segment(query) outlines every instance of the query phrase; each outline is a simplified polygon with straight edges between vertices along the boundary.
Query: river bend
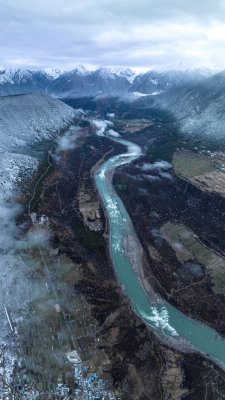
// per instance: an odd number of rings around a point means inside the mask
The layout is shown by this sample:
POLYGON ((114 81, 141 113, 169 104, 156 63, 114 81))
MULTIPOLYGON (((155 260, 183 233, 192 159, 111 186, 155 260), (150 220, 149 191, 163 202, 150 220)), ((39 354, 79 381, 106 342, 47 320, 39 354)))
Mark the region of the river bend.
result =
POLYGON ((130 244, 129 248, 135 248, 135 242, 139 243, 135 235, 131 220, 127 212, 123 203, 117 194, 112 184, 112 176, 115 168, 124 164, 131 162, 141 155, 141 151, 140 147, 129 141, 121 139, 111 139, 126 146, 128 150, 126 153, 115 156, 106 161, 95 173, 95 181, 105 207, 108 217, 110 228, 110 247, 112 260, 117 274, 124 288, 132 303, 135 310, 144 320, 148 325, 164 333, 172 345, 176 342, 182 344, 186 343, 186 348, 193 347, 211 358, 225 369, 225 341, 211 328, 201 323, 186 316, 163 300, 159 303, 155 304, 151 303, 140 281, 137 269, 132 260, 124 250, 124 242, 127 237, 130 244))

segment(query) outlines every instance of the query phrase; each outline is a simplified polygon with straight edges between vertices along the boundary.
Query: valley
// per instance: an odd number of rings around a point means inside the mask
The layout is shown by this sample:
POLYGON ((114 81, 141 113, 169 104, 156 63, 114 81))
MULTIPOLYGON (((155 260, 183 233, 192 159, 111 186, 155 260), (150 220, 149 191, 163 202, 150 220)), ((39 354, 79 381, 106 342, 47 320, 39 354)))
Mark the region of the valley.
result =
POLYGON ((225 2, 162 0, 85 0, 29 1, 1 0, 0 107, 0 400, 225 400, 225 60, 225 2))
POLYGON ((123 98, 115 96, 85 97, 65 100, 72 108, 45 94, 19 96, 22 111, 27 100, 30 108, 27 119, 17 111, 18 130, 15 129, 15 116, 10 113, 10 101, 17 108, 17 96, 2 97, 2 151, 8 150, 13 161, 3 174, 1 183, 4 194, 9 186, 16 191, 16 197, 10 197, 11 207, 18 203, 21 207, 10 215, 10 245, 15 250, 1 248, 7 268, 2 279, 11 276, 8 286, 11 291, 4 290, 3 307, 0 314, 4 339, 1 344, 1 394, 5 399, 10 395, 16 398, 55 399, 93 398, 121 400, 196 399, 202 398, 215 400, 224 398, 224 343, 225 325, 224 312, 225 256, 223 243, 225 238, 224 167, 224 151, 221 140, 213 145, 207 140, 189 137, 181 133, 174 117, 162 108, 155 108, 149 96, 123 98), (24 171, 21 163, 26 159, 27 165, 24 171), (14 304, 14 298, 20 298, 18 304, 14 304), (23 143, 20 133, 23 128, 23 143))
MULTIPOLYGON (((45 181, 37 208, 37 215, 48 215, 53 234, 50 245, 57 249, 57 256, 64 257, 63 254, 79 266, 79 276, 72 275, 65 280, 73 283, 75 291, 82 299, 87 301, 89 311, 94 319, 95 333, 90 335, 95 341, 97 337, 96 350, 100 353, 98 377, 103 373, 104 381, 116 388, 117 393, 115 398, 133 399, 162 398, 167 393, 171 393, 174 399, 179 398, 182 394, 198 397, 204 389, 207 380, 207 392, 214 398, 218 398, 218 391, 223 384, 223 380, 217 383, 214 391, 216 376, 223 377, 223 372, 209 361, 204 362, 200 355, 180 353, 160 343, 154 333, 150 332, 133 311, 120 283, 116 277, 112 266, 104 237, 109 233, 103 211, 100 210, 102 229, 92 235, 84 228, 85 224, 81 207, 80 213, 74 212, 79 204, 79 182, 84 182, 93 203, 98 202, 98 195, 93 184, 92 168, 105 153, 109 161, 113 155, 125 150, 117 144, 112 146, 112 140, 102 137, 91 136, 87 141, 82 152, 82 147, 63 154, 63 162, 61 166, 55 166, 54 171, 45 181), (189 382, 190 367, 192 373, 197 377, 201 376, 201 384, 195 385, 193 390, 193 375, 189 382), (158 375, 163 373, 162 379, 158 381, 158 375), (174 380, 173 373, 179 377, 174 380), (93 147, 99 150, 93 153, 93 147), (54 187, 57 182, 57 194, 54 187), (73 181, 73 186, 66 184, 73 181)), ((86 360, 84 349, 75 343, 83 365, 93 364, 92 351, 88 357, 90 361, 86 360)), ((72 323, 73 319, 73 311, 67 309, 72 323)), ((73 388, 67 379, 67 386, 72 391, 73 388)), ((94 358, 95 371, 98 364, 94 358)))

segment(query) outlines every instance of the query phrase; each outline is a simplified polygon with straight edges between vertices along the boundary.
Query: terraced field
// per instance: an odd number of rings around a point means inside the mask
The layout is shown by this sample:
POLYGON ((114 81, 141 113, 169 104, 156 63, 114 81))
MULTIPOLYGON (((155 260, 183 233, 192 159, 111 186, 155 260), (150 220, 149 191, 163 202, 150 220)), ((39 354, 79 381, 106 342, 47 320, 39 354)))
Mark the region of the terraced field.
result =
POLYGON ((205 191, 215 192, 225 196, 225 157, 222 152, 210 153, 196 153, 189 151, 179 151, 174 154, 173 159, 173 163, 174 169, 177 175, 189 181, 196 186, 202 190, 205 191))
POLYGON ((179 261, 183 261, 184 262, 196 260, 200 264, 205 266, 214 284, 214 288, 213 289, 215 293, 225 293, 225 258, 216 253, 212 250, 205 246, 199 239, 192 231, 182 224, 175 224, 168 222, 161 227, 160 231, 170 244, 174 250, 179 261))

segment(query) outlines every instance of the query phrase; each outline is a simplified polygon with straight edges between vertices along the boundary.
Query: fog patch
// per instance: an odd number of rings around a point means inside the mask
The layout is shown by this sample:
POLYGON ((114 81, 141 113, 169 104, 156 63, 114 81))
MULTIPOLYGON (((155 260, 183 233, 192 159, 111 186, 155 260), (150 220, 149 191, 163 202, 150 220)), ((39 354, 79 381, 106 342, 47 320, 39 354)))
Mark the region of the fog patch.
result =
POLYGON ((204 272, 203 268, 200 264, 192 263, 188 263, 181 267, 180 272, 183 277, 187 279, 197 278, 201 278, 204 274, 204 272))
POLYGON ((157 247, 162 247, 165 243, 165 237, 162 235, 158 229, 153 229, 150 231, 152 235, 154 238, 154 242, 157 247))
POLYGON ((107 113, 107 117, 110 118, 114 118, 115 116, 115 114, 113 113, 107 113))
POLYGON ((160 181, 161 180, 160 177, 153 175, 149 175, 143 174, 142 176, 146 179, 150 181, 160 181))
MULTIPOLYGON (((28 308, 29 303, 39 299, 46 294, 45 278, 41 279, 35 275, 35 261, 32 257, 31 252, 33 248, 48 246, 49 234, 43 227, 36 226, 31 228, 24 236, 21 227, 16 222, 18 217, 22 212, 22 207, 12 202, 14 197, 12 192, 3 192, 0 201, 0 224, 1 228, 0 243, 0 350, 0 374, 4 375, 5 382, 10 383, 11 378, 17 358, 18 344, 25 337, 16 334, 21 324, 24 324, 24 319, 29 319, 28 308), (31 263, 26 262, 27 256, 31 258, 31 263), (4 368, 1 366, 4 358, 4 368)), ((0 382, 0 393, 2 388, 2 382, 0 382)))
POLYGON ((26 250, 28 250, 34 247, 44 247, 49 244, 48 243, 50 238, 50 233, 45 229, 41 227, 35 227, 35 230, 30 230, 27 234, 23 240, 18 243, 21 249, 26 250))
POLYGON ((155 162, 153 165, 156 167, 154 168, 160 169, 167 170, 172 168, 173 167, 172 164, 166 161, 160 160, 162 161, 155 162))
POLYGON ((181 243, 177 242, 173 242, 172 245, 175 249, 180 250, 186 249, 185 248, 181 243))
POLYGON ((72 150, 78 146, 79 144, 80 134, 79 136, 80 128, 78 127, 73 126, 69 128, 69 129, 65 134, 57 139, 57 147, 56 152, 67 151, 72 150))
POLYGON ((97 130, 96 134, 100 136, 104 136, 104 133, 107 128, 107 127, 112 126, 113 126, 113 123, 111 121, 105 120, 99 120, 95 119, 97 120, 92 120, 92 123, 97 130))
POLYGON ((171 181, 175 179, 174 178, 170 173, 161 171, 160 174, 159 172, 160 177, 171 180, 171 181))
POLYGON ((145 171, 162 170, 168 170, 172 168, 173 167, 172 164, 166 161, 160 160, 162 161, 158 161, 151 164, 149 163, 145 163, 141 165, 137 165, 137 168, 142 169, 140 170, 145 171))
POLYGON ((129 178, 134 179, 132 180, 142 181, 142 183, 144 179, 142 175, 133 175, 127 172, 123 174, 129 178))
POLYGON ((150 231, 153 236, 153 237, 157 238, 161 238, 161 239, 165 240, 165 237, 161 234, 159 230, 154 228, 155 229, 153 229, 150 231))
POLYGON ((120 137, 120 134, 112 129, 111 129, 106 133, 110 136, 115 137, 120 137))
MULTIPOLYGON (((20 324, 26 312, 26 306, 34 298, 34 282, 28 280, 27 275, 29 272, 28 268, 20 254, 21 250, 20 246, 22 241, 20 227, 17 226, 16 219, 22 211, 21 205, 11 203, 8 198, 13 199, 13 193, 6 192, 1 194, 7 198, 0 198, 0 224, 1 228, 0 243, 0 345, 1 349, 0 360, 0 372, 8 384, 11 378, 16 360, 16 351, 14 348, 15 343, 10 335, 17 330, 17 324, 20 324), (11 326, 9 322, 7 314, 10 315, 10 321, 13 321, 11 326), (4 369, 1 367, 3 358, 4 356, 4 369)), ((40 243, 41 238, 40 236, 36 239, 36 243, 40 243)), ((1 390, 1 381, 0 383, 0 392, 1 390)))
POLYGON ((99 120, 95 119, 97 120, 92 120, 93 125, 97 128, 100 129, 105 128, 110 125, 114 125, 113 124, 111 121, 107 120, 99 120))
POLYGON ((16 217, 18 216, 21 211, 21 207, 18 205, 14 205, 6 200, 0 199, 0 224, 1 228, 0 243, 0 252, 3 252, 7 251, 11 249, 15 246, 16 242, 16 236, 18 233, 18 229, 15 222, 16 217))

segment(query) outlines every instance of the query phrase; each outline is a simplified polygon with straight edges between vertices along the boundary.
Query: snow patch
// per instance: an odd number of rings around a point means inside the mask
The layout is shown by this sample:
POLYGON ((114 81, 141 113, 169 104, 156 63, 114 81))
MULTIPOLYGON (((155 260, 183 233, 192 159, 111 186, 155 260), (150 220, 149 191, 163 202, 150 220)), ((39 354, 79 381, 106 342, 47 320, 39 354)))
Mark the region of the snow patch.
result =
POLYGON ((0 198, 10 198, 13 192, 19 192, 21 189, 21 183, 26 182, 25 187, 30 180, 34 172, 37 171, 39 164, 38 160, 34 157, 22 154, 18 154, 14 153, 5 152, 1 153, 0 164, 0 198))

